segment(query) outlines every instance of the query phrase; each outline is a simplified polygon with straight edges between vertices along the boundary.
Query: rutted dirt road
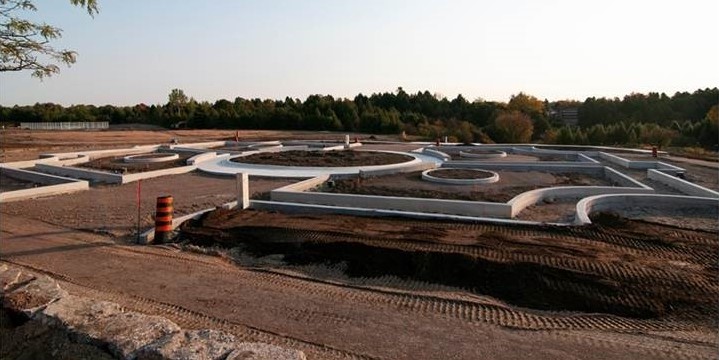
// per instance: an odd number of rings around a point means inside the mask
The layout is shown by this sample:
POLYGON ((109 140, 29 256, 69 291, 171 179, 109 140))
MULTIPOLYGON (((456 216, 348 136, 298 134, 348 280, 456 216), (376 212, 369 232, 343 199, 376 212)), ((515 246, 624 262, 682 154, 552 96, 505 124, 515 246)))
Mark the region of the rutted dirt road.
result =
MULTIPOLYGON (((659 330, 649 328, 644 331, 608 330, 553 331, 543 330, 524 331, 495 325, 498 318, 513 318, 513 314, 499 305, 493 305, 496 311, 484 314, 480 309, 492 303, 491 299, 471 296, 458 300, 459 289, 440 291, 420 297, 390 288, 353 287, 305 278, 301 275, 237 267, 220 258, 177 251, 171 247, 147 247, 118 245, 104 236, 5 214, 0 219, 2 260, 43 271, 63 281, 62 286, 75 293, 116 302, 132 310, 166 316, 184 327, 207 327, 228 330, 243 339, 258 340, 303 350, 312 358, 453 358, 458 359, 483 357, 512 359, 530 354, 538 359, 575 358, 592 359, 617 358, 638 359, 711 357, 714 350, 711 337, 697 343, 702 335, 689 329, 682 330, 691 341, 667 337, 667 331, 659 331, 657 336, 644 336, 639 334, 659 330)), ((553 315, 539 312, 552 324, 553 315)))

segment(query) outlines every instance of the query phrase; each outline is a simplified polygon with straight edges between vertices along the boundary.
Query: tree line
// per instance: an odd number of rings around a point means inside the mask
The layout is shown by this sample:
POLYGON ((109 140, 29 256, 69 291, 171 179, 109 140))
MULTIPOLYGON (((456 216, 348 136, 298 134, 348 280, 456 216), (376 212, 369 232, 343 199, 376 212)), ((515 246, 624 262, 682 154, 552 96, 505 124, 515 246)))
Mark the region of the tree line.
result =
POLYGON ((165 127, 233 129, 323 130, 387 134, 404 134, 431 140, 446 136, 461 142, 536 142, 564 144, 628 145, 651 144, 662 146, 700 146, 714 149, 719 141, 718 88, 699 89, 693 92, 677 92, 672 96, 656 93, 643 94, 633 93, 622 98, 588 98, 584 101, 547 101, 522 93, 512 96, 507 103, 478 100, 469 101, 460 95, 453 99, 428 92, 407 93, 401 87, 393 92, 375 93, 369 96, 359 94, 352 99, 333 97, 329 95, 310 95, 304 101, 288 97, 282 100, 236 98, 232 101, 222 99, 214 102, 196 101, 179 89, 172 89, 166 104, 155 105, 115 106, 74 105, 66 107, 50 103, 40 103, 30 106, 0 107, 0 121, 8 125, 24 122, 107 121, 111 124, 141 123, 165 127), (561 115, 564 110, 576 110, 578 122, 569 126, 561 115))

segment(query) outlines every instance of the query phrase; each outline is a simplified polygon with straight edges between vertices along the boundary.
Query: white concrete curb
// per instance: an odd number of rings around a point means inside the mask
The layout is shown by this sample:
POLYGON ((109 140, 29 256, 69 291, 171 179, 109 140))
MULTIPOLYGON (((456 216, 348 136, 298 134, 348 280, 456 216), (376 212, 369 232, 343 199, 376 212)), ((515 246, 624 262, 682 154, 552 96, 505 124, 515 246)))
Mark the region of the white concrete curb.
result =
POLYGON ((604 194, 585 198, 579 201, 576 206, 575 225, 581 225, 591 223, 590 215, 596 212, 628 209, 641 207, 653 209, 659 212, 663 210, 675 210, 682 207, 696 209, 719 210, 719 199, 693 196, 662 195, 652 194, 604 194))
POLYGON ((469 179, 463 179, 443 178, 432 176, 431 173, 437 171, 441 171, 452 170, 448 168, 442 168, 440 169, 432 169, 426 170, 422 172, 422 179, 428 181, 438 183, 456 185, 470 185, 483 184, 494 183, 499 181, 499 175, 495 172, 490 171, 486 170, 474 169, 468 169, 473 171, 485 173, 489 173, 491 175, 485 178, 469 179))

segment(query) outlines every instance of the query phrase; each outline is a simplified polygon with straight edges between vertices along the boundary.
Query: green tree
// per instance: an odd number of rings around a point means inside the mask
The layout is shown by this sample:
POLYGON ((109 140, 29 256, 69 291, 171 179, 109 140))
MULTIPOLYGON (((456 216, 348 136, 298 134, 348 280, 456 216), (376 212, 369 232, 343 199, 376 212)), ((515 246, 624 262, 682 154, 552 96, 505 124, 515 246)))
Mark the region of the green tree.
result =
POLYGON ((530 117, 523 113, 516 111, 512 111, 510 112, 502 113, 495 119, 495 129, 500 140, 501 141, 509 143, 526 143, 530 141, 533 133, 533 123, 530 117))
POLYGON ((179 89, 172 89, 168 97, 168 103, 167 105, 173 115, 180 117, 182 114, 184 109, 188 103, 188 98, 185 94, 183 90, 179 89))
MULTIPOLYGON (((63 49, 57 49, 51 45, 51 41, 59 39, 62 35, 62 29, 43 23, 38 23, 19 17, 19 13, 38 10, 32 0, 0 0, 0 72, 7 72, 28 70, 32 72, 32 76, 42 78, 60 72, 59 63, 68 66, 76 62, 77 53, 73 50, 63 49)), ((71 4, 84 7, 90 16, 94 16, 98 11, 96 0, 70 0, 71 4)))
POLYGON ((512 96, 508 104, 509 109, 519 111, 528 115, 534 119, 544 118, 545 106, 544 102, 533 96, 525 94, 522 91, 518 94, 512 96))
POLYGON ((558 144, 568 145, 575 144, 575 139, 574 134, 571 128, 567 126, 563 126, 559 131, 557 135, 556 142, 558 144))

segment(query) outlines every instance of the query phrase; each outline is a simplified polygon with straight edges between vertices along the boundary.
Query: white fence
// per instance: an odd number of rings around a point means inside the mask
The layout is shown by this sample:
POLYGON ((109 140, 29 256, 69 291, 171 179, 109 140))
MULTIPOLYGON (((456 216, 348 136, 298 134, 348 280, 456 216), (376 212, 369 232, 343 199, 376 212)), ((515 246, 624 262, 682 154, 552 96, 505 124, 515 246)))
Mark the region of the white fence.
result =
POLYGON ((23 129, 40 130, 70 130, 93 129, 109 129, 109 122, 103 122, 21 122, 19 126, 23 129))

